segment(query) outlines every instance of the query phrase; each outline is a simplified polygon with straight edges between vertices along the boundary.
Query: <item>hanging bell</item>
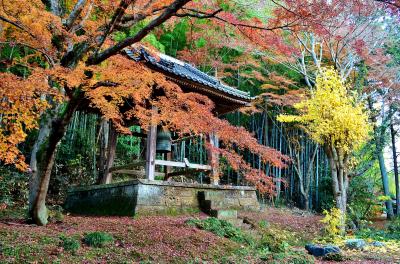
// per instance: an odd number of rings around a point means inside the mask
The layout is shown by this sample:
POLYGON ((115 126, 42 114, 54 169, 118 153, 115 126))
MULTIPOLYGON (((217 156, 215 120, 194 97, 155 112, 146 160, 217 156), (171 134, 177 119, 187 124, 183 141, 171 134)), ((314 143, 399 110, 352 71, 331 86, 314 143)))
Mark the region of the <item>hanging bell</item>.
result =
POLYGON ((169 130, 165 128, 160 127, 159 126, 157 130, 156 147, 156 152, 159 153, 166 153, 171 152, 171 148, 172 144, 171 143, 172 139, 171 138, 171 134, 169 130))

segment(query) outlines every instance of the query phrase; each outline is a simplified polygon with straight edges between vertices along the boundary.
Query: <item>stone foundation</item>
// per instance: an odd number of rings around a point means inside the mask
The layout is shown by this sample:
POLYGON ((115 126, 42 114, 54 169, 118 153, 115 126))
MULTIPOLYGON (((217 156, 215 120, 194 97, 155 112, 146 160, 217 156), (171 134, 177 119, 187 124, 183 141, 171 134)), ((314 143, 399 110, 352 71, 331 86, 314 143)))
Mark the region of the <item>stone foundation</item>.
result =
POLYGON ((70 212, 75 214, 94 215, 111 215, 128 216, 141 215, 164 214, 175 214, 187 212, 194 212, 200 210, 199 197, 199 192, 206 192, 223 200, 225 205, 229 207, 225 209, 248 210, 259 210, 259 205, 257 199, 255 188, 244 186, 219 186, 204 184, 194 184, 145 180, 139 179, 133 181, 85 187, 77 187, 69 190, 65 204, 65 209, 70 212))

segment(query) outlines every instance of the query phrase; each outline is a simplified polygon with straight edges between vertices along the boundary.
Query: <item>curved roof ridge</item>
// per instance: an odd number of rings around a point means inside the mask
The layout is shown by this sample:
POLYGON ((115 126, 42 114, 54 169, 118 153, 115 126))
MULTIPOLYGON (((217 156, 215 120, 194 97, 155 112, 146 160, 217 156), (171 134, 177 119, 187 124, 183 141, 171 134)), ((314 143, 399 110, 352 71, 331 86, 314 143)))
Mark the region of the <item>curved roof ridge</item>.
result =
POLYGON ((155 57, 157 55, 152 55, 147 49, 142 46, 140 47, 135 47, 127 48, 123 51, 132 59, 136 61, 144 60, 157 68, 175 75, 192 81, 209 87, 219 91, 242 99, 249 102, 255 98, 251 96, 249 92, 242 91, 236 88, 227 85, 223 83, 218 79, 205 73, 194 66, 190 64, 167 55, 166 54, 158 53, 159 59, 155 57))

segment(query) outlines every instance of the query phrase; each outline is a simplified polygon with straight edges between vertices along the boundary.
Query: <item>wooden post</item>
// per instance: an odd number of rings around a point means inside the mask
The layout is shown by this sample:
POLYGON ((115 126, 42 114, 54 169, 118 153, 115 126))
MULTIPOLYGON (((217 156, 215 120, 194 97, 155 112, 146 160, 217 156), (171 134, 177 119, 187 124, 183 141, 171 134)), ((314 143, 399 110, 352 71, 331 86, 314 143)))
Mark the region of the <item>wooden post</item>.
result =
MULTIPOLYGON (((172 159, 172 152, 168 152, 167 154, 166 152, 166 159, 167 161, 171 161, 172 159)), ((167 174, 172 172, 171 167, 167 166, 165 166, 165 170, 166 176, 167 174)))
MULTIPOLYGON (((155 167, 156 149, 156 145, 157 127, 155 124, 151 124, 148 129, 147 136, 146 158, 146 178, 149 180, 154 180, 155 178, 155 167)), ((154 111, 157 109, 153 108, 152 110, 154 111)))
MULTIPOLYGON (((209 149, 208 157, 209 163, 211 166, 211 175, 210 173, 211 184, 216 185, 220 184, 219 183, 219 154, 214 151, 210 150, 209 149)), ((209 134, 208 137, 209 143, 214 147, 219 147, 219 143, 218 136, 215 134, 209 134)))

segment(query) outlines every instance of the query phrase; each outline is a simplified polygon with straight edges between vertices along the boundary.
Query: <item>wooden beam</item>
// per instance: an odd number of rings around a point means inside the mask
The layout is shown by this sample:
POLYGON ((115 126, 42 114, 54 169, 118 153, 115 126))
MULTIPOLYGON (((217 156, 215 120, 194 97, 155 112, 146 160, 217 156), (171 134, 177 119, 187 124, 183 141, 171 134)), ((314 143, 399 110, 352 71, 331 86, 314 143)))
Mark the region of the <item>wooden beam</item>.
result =
POLYGON ((155 164, 158 165, 168 166, 173 167, 178 167, 185 168, 186 166, 187 165, 183 162, 172 161, 162 160, 155 160, 155 164))
POLYGON ((182 170, 169 173, 166 174, 166 179, 170 178, 171 177, 183 175, 188 175, 194 173, 196 173, 204 170, 194 169, 185 169, 187 170, 182 170))
POLYGON ((147 137, 147 134, 139 132, 131 132, 131 136, 144 138, 147 137))
POLYGON ((192 164, 192 163, 187 167, 191 169, 206 170, 210 170, 213 168, 209 165, 197 164, 192 164))
POLYGON ((198 137, 201 137, 201 135, 189 135, 191 136, 181 137, 183 138, 178 138, 174 140, 171 141, 172 144, 176 143, 190 139, 198 137))
POLYGON ((141 160, 137 160, 129 164, 119 166, 115 166, 109 169, 111 170, 108 171, 113 172, 114 172, 118 170, 129 169, 134 169, 135 167, 144 166, 145 166, 146 162, 147 161, 141 160))
POLYGON ((205 170, 211 170, 211 166, 209 165, 197 164, 189 163, 189 161, 185 162, 172 161, 162 160, 155 160, 155 164, 158 165, 168 166, 173 167, 188 168, 192 169, 205 170))
MULTIPOLYGON (((113 172, 113 173, 122 174, 126 174, 135 175, 141 178, 145 177, 146 176, 146 172, 143 170, 135 170, 125 169, 121 169, 113 172)), ((165 173, 158 172, 154 172, 154 175, 157 176, 165 177, 165 173)))

